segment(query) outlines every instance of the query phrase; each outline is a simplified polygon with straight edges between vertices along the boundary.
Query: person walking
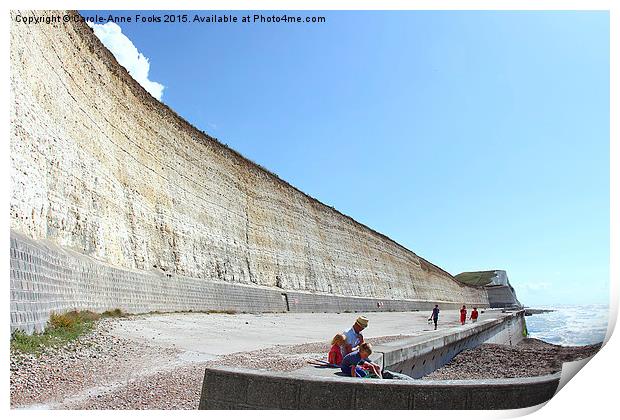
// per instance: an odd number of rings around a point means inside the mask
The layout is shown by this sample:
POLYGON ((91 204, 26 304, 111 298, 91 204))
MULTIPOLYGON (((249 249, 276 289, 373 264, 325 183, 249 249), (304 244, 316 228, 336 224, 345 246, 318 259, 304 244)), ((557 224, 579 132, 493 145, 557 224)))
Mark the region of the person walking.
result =
POLYGON ((472 322, 473 323, 477 322, 478 316, 479 315, 476 307, 473 307, 473 311, 472 309, 470 316, 470 319, 472 322))
POLYGON ((460 310, 460 317, 461 325, 464 325, 466 321, 467 315, 467 310, 465 305, 464 304, 460 310))
POLYGON ((440 310, 439 309, 438 305, 435 305, 434 309, 433 307, 432 313, 428 320, 431 321, 431 319, 434 323, 434 330, 437 330, 438 319, 440 310))

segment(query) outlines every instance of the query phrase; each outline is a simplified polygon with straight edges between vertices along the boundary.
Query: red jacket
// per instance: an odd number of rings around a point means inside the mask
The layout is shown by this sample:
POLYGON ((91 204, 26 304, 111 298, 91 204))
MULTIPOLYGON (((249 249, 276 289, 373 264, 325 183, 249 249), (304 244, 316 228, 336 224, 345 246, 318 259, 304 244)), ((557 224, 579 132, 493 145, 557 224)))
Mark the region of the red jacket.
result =
POLYGON ((328 355, 328 362, 331 364, 340 365, 342 361, 343 357, 341 351, 341 349, 339 345, 332 345, 328 355))

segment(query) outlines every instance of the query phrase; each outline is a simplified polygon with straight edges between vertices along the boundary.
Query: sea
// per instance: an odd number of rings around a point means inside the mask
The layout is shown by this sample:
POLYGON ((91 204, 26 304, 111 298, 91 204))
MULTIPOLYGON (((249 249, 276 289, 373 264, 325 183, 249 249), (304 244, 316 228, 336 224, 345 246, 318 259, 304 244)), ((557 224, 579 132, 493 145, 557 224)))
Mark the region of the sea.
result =
POLYGON ((592 304, 590 305, 556 305, 531 307, 535 309, 550 309, 555 311, 546 313, 532 315, 525 318, 529 337, 539 339, 549 343, 566 346, 580 346, 598 343, 604 341, 607 330, 608 321, 610 316, 608 305, 600 304, 592 304))

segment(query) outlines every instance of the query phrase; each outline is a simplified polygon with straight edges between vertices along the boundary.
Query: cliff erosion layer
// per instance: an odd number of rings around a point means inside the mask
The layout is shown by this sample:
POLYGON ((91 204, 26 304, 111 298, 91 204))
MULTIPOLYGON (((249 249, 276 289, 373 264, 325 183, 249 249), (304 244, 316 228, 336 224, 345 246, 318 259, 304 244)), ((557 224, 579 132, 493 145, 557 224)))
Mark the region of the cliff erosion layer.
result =
POLYGON ((485 290, 460 284, 451 275, 393 241, 312 198, 198 130, 147 93, 114 58, 83 22, 29 25, 15 22, 15 14, 39 16, 45 12, 13 12, 12 16, 10 58, 11 62, 11 229, 35 240, 48 240, 59 246, 121 269, 143 271, 157 270, 175 276, 249 285, 350 296, 472 303, 488 303, 485 290))

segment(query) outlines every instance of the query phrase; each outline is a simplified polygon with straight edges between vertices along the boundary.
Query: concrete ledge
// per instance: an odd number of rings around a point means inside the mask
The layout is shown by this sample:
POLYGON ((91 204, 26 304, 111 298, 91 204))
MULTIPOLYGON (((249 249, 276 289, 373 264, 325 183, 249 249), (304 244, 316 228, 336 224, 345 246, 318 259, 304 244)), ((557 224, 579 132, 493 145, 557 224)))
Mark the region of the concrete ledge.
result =
MULTIPOLYGON (((416 336, 387 343, 373 346, 373 352, 370 357, 371 361, 379 365, 385 370, 405 374, 415 379, 421 378, 450 362, 454 356, 466 349, 474 348, 484 343, 488 343, 514 345, 523 339, 523 328, 524 320, 523 311, 505 314, 497 313, 498 318, 482 321, 476 324, 441 329, 436 331, 424 331, 416 336)), ((320 368, 313 366, 307 366, 295 371, 301 374, 320 377, 332 377, 338 369, 320 368)))
POLYGON ((448 363, 456 355, 466 349, 474 348, 485 342, 514 345, 523 339, 524 311, 520 310, 513 313, 498 314, 498 318, 482 321, 478 323, 425 333, 420 336, 374 346, 374 352, 381 353, 384 368, 394 372, 403 373, 414 378, 420 378, 448 363))
POLYGON ((370 379, 366 380, 344 377, 316 377, 293 372, 283 373, 234 368, 206 368, 204 377, 199 409, 410 409, 512 409, 528 407, 540 404, 552 398, 559 384, 560 374, 537 377, 492 380, 428 381, 423 380, 409 381, 370 379))
MULTIPOLYGON (((423 380, 403 381, 399 380, 357 379, 339 375, 338 369, 307 366, 293 372, 284 373, 244 369, 219 368, 206 370, 200 403, 200 409, 279 409, 508 409, 528 407, 545 402, 553 396, 559 384, 560 374, 540 377, 488 380, 435 381, 423 380)), ((444 365, 463 349, 475 347, 485 342, 515 344, 522 339, 524 312, 502 313, 498 311, 497 318, 486 320, 479 323, 427 332, 415 337, 375 346, 371 359, 388 370, 419 378, 444 365)))

